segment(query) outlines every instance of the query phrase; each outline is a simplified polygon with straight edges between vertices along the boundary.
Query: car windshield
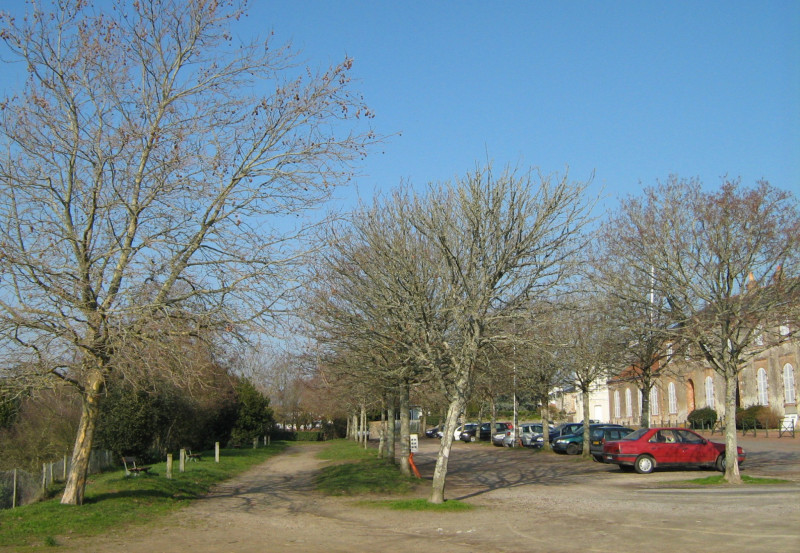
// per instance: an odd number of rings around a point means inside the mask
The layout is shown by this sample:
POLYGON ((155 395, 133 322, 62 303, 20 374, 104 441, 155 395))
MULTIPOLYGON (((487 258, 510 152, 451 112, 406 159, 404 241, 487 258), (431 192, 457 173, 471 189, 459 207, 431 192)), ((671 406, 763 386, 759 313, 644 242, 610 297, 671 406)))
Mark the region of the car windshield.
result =
POLYGON ((637 440, 650 430, 649 428, 643 428, 634 431, 631 433, 623 437, 622 440, 637 440))

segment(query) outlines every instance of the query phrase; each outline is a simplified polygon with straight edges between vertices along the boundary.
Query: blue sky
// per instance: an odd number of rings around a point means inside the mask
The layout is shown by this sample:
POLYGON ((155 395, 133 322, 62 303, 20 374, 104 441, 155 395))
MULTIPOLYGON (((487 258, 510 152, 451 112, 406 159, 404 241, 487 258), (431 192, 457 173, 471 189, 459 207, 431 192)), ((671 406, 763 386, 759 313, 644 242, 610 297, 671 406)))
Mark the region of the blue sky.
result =
MULTIPOLYGON (((351 55, 359 87, 378 116, 373 123, 378 133, 396 134, 365 162, 357 193, 369 199, 375 190, 387 190, 405 179, 417 185, 451 179, 488 160, 561 173, 569 165, 571 178, 585 180, 594 172, 594 186, 612 197, 633 193, 671 175, 700 178, 709 187, 717 187, 722 176, 740 177, 748 186, 763 177, 778 187, 800 193, 800 2, 662 2, 640 1, 505 2, 255 1, 241 32, 275 32, 278 42, 291 41, 310 66, 324 66, 351 55)), ((354 194, 352 189, 342 194, 345 201, 354 194)))
MULTIPOLYGON (((372 124, 378 133, 392 136, 364 162, 356 187, 340 191, 339 207, 351 207, 356 193, 367 200, 378 190, 389 190, 405 179, 416 185, 452 179, 491 159, 497 166, 539 167, 544 173, 569 171, 574 180, 586 180, 594 173, 593 191, 604 190, 610 207, 616 196, 630 194, 669 176, 699 177, 709 188, 718 186, 722 176, 739 177, 749 186, 762 177, 778 187, 800 193, 800 1, 528 1, 504 1, 250 0, 249 14, 235 30, 244 41, 273 32, 278 43, 291 41, 309 67, 322 68, 352 56, 357 86, 377 115, 372 124)), ((0 9, 24 10, 21 0, 0 0, 0 9)))

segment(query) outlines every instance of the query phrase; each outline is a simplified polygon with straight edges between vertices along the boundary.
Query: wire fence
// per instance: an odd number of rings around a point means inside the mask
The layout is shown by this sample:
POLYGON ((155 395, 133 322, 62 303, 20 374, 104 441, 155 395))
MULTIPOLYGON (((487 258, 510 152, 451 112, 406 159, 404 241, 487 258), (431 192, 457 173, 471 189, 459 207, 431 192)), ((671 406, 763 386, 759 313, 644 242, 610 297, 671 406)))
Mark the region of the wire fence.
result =
MULTIPOLYGON (((49 486, 56 482, 65 482, 71 460, 65 455, 62 459, 43 464, 41 474, 37 475, 21 469, 15 469, 7 471, 0 471, 0 509, 8 509, 32 503, 41 499, 49 486)), ((89 474, 94 474, 115 465, 112 452, 104 450, 100 451, 94 450, 91 455, 89 465, 89 474)))

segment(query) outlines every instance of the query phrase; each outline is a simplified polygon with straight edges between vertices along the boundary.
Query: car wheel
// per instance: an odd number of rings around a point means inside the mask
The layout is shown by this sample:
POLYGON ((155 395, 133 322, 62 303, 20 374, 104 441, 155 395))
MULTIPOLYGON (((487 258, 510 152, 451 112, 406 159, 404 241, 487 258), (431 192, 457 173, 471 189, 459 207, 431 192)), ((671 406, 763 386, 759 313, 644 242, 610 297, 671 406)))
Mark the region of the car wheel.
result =
POLYGON ((570 455, 577 455, 581 452, 581 448, 578 444, 572 443, 571 443, 567 446, 566 451, 566 453, 570 455))
POLYGON ((726 468, 726 457, 724 453, 718 456, 716 460, 715 465, 716 470, 717 470, 724 473, 726 468))
POLYGON ((471 437, 470 435, 469 441, 471 442, 475 442, 476 440, 476 436, 472 435, 471 437))
POLYGON ((655 463, 652 457, 646 455, 642 455, 636 459, 634 467, 637 473, 642 474, 648 474, 652 472, 655 467, 655 463))

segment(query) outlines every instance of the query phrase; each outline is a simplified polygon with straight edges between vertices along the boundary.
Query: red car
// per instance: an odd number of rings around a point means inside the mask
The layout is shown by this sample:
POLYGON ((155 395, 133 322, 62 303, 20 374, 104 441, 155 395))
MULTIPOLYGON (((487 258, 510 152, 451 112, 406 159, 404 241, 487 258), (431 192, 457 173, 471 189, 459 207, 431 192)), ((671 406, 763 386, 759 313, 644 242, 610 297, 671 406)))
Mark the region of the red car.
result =
MULTIPOLYGON (((641 474, 651 473, 656 467, 669 466, 692 466, 714 468, 721 471, 725 471, 725 445, 710 441, 695 432, 681 428, 643 428, 635 431, 620 440, 606 443, 603 448, 603 462, 617 464, 624 470, 634 470, 641 474)), ((741 466, 745 459, 745 451, 739 446, 738 451, 738 461, 741 466)))

